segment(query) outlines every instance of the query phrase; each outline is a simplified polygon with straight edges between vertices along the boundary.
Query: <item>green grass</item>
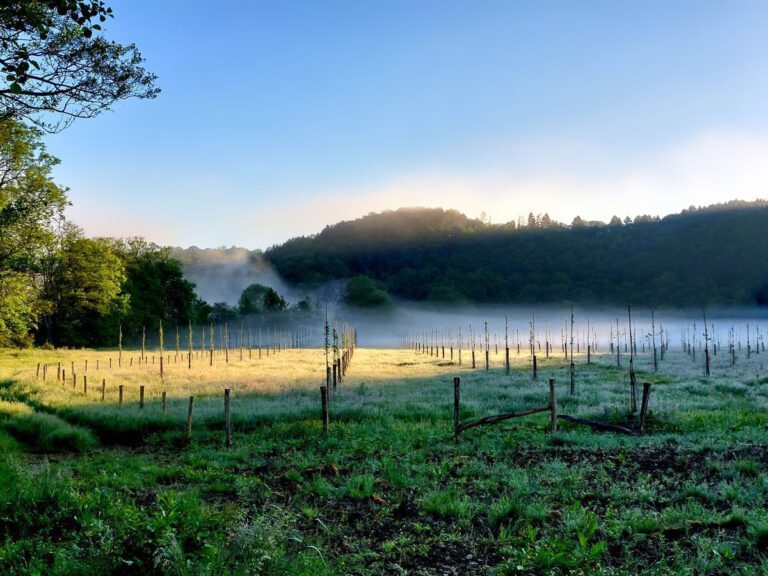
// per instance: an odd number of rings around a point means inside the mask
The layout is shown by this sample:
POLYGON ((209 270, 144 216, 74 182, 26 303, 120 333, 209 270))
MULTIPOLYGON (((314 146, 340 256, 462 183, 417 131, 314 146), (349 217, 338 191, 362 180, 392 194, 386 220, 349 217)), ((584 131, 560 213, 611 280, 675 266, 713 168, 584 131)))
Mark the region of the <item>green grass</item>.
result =
POLYGON ((760 358, 741 358, 733 371, 722 356, 714 358, 713 377, 707 382, 686 354, 670 352, 658 375, 651 372, 647 355, 638 359, 638 380, 654 382, 647 436, 631 437, 602 433, 563 422, 557 435, 548 433, 548 413, 468 430, 457 445, 452 440, 452 376, 461 375, 463 420, 546 403, 548 377, 557 378, 561 413, 630 425, 628 375, 602 356, 589 368, 578 358, 576 396, 568 396, 566 365, 560 360, 542 360, 538 382, 531 382, 527 358, 513 356, 512 375, 505 377, 500 354, 489 373, 406 351, 357 350, 348 378, 331 400, 331 431, 324 435, 320 426, 318 379, 324 361, 320 351, 285 352, 268 358, 190 371, 172 364, 163 383, 146 366, 91 372, 96 357, 107 358, 114 352, 0 351, 0 574, 403 574, 464 573, 471 574, 764 574, 768 565, 768 379, 760 375, 760 358), (54 381, 34 381, 36 361, 82 364, 87 356, 93 382, 107 377, 107 399, 101 402, 99 386, 89 383, 89 394, 54 381), (234 447, 224 449, 222 388, 233 389, 234 447), (196 395, 192 441, 184 437, 188 395, 196 395), (147 385, 146 408, 137 406, 137 385, 147 385), (117 406, 116 386, 125 385, 125 405, 117 406), (163 388, 170 398, 166 414, 159 404, 163 388))
POLYGON ((52 453, 61 452, 83 452, 97 445, 97 441, 93 434, 88 430, 68 423, 56 415, 36 412, 29 406, 21 402, 0 401, 0 428, 35 451, 52 453))

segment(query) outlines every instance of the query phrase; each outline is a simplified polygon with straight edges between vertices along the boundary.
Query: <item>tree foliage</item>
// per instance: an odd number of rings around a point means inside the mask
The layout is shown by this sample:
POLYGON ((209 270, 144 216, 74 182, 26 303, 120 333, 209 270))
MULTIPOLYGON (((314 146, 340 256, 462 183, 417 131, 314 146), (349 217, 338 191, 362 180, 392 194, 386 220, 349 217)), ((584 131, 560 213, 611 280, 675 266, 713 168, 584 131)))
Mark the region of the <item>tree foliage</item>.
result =
POLYGON ((365 275, 360 275, 352 278, 347 282, 344 295, 344 302, 349 305, 368 308, 376 308, 389 306, 392 302, 386 291, 379 289, 374 281, 369 277, 365 275))
POLYGON ((102 319, 124 313, 128 307, 128 299, 121 289, 126 278, 124 264, 113 250, 109 240, 103 238, 91 239, 84 236, 81 230, 73 226, 68 226, 61 239, 61 244, 48 271, 42 297, 48 308, 43 320, 45 341, 59 345, 99 345, 103 337, 102 319))
POLYGON ((63 210, 67 203, 65 191, 51 180, 51 170, 57 161, 47 154, 40 140, 40 133, 11 119, 0 120, 0 346, 23 345, 29 342, 30 331, 35 327, 40 310, 38 298, 39 280, 49 256, 56 246, 56 232, 63 218, 63 210))
POLYGON ((126 272, 126 280, 122 289, 128 298, 129 309, 122 319, 124 332, 130 336, 137 336, 143 327, 157 325, 160 320, 184 324, 191 320, 195 322, 205 322, 207 318, 206 305, 196 296, 194 284, 185 278, 181 264, 171 256, 172 248, 159 246, 140 238, 132 238, 125 240, 112 240, 112 247, 124 265, 126 272))
POLYGON ((273 288, 256 283, 253 283, 244 289, 239 299, 238 306, 238 313, 243 316, 268 312, 274 312, 286 310, 288 306, 284 298, 277 293, 273 288))
POLYGON ((49 131, 58 131, 76 118, 90 118, 109 108, 114 102, 128 98, 153 98, 160 92, 154 85, 156 77, 143 68, 143 58, 134 44, 123 45, 106 39, 101 32, 103 22, 112 17, 112 10, 101 1, 43 0, 13 0, 0 6, 0 70, 4 77, 0 84, 0 112, 3 116, 28 120, 49 131))
POLYGON ((55 241, 55 230, 62 217, 67 202, 65 190, 55 184, 51 177, 51 170, 59 161, 47 154, 40 140, 40 131, 26 127, 14 120, 0 120, 0 231, 0 270, 12 270, 23 272, 37 270, 42 257, 55 241))

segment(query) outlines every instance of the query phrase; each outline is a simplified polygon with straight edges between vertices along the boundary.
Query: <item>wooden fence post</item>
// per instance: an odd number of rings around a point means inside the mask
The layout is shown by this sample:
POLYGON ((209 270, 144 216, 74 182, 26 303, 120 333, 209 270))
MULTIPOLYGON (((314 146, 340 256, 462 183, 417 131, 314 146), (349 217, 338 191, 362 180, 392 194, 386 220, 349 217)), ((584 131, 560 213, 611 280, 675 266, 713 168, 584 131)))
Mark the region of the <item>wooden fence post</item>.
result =
POLYGON ((124 385, 120 384, 122 385, 119 385, 118 394, 118 402, 119 406, 122 406, 123 402, 124 385))
POLYGON ((556 434, 557 430, 557 404, 555 383, 555 379, 549 379, 550 397, 551 419, 551 432, 556 434))
POLYGON ((640 432, 643 433, 645 425, 645 419, 648 407, 651 384, 647 382, 643 382, 643 394, 642 396, 639 427, 640 432))
POLYGON ((84 375, 83 378, 83 390, 84 394, 87 394, 87 375, 84 375))
POLYGON ((140 403, 139 405, 140 409, 144 409, 145 397, 145 386, 141 384, 140 389, 140 403))
POLYGON ((323 431, 327 433, 329 426, 328 401, 327 386, 320 386, 321 398, 322 420, 323 427, 323 431))
POLYGON ((106 386, 105 379, 102 380, 101 395, 101 401, 105 401, 106 386))
POLYGON ((167 393, 164 389, 161 396, 162 400, 162 410, 165 415, 167 412, 167 393))
POLYGON ((454 413, 453 417, 454 423, 454 440, 458 441, 460 433, 460 377, 454 377, 454 413))
POLYGON ((193 412, 194 396, 190 396, 189 401, 187 419, 186 435, 187 439, 191 439, 192 429, 192 420, 193 412))
POLYGON ((224 392, 224 410, 225 420, 226 442, 226 448, 231 448, 232 443, 231 440, 231 428, 230 405, 230 390, 228 387, 224 392))

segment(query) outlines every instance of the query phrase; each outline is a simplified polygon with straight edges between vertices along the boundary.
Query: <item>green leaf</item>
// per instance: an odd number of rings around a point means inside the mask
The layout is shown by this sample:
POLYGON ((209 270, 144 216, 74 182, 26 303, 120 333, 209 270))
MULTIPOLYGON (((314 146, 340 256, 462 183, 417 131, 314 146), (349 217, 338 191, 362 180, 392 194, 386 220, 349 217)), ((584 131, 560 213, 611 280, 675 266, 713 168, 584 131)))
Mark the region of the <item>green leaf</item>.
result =
POLYGON ((10 91, 14 94, 21 94, 22 90, 21 86, 16 82, 13 82, 10 86, 10 91))

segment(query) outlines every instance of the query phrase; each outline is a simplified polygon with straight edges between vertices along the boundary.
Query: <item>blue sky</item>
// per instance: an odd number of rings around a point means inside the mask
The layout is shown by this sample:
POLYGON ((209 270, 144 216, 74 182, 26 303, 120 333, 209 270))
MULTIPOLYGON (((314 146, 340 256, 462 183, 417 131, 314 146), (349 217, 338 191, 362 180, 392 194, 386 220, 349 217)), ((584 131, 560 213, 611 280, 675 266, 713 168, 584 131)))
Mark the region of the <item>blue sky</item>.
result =
POLYGON ((485 211, 497 223, 531 212, 547 212, 561 220, 675 212, 689 205, 768 196, 768 36, 768 4, 761 2, 546 1, 514 2, 380 1, 228 2, 124 0, 112 2, 117 16, 107 28, 108 37, 138 45, 164 92, 154 101, 125 101, 94 120, 83 120, 47 140, 50 151, 62 159, 56 179, 71 189, 71 217, 93 235, 144 235, 153 241, 178 245, 266 247, 296 235, 318 232, 324 225, 383 209, 423 205, 459 209, 474 217, 485 211))

